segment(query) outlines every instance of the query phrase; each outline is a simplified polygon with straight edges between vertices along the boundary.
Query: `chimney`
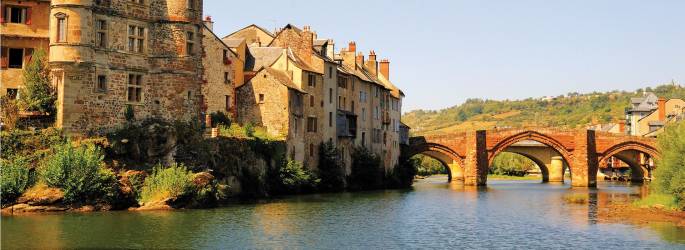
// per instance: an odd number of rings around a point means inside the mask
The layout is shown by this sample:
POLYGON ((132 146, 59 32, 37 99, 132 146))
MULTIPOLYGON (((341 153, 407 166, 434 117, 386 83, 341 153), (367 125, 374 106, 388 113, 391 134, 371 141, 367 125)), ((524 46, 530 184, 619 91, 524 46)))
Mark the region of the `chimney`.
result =
POLYGON ((366 62, 366 66, 370 73, 375 77, 377 77, 377 64, 375 51, 371 50, 368 57, 368 61, 366 62))
POLYGON ((624 120, 622 120, 618 122, 619 129, 619 133, 624 134, 626 133, 626 128, 625 130, 626 125, 626 121, 624 120))
POLYGON ((359 52, 356 57, 356 61, 357 65, 361 65, 360 66, 364 65, 364 56, 362 52, 359 52))
POLYGON ((214 22, 212 20, 211 16, 206 16, 204 21, 203 21, 206 27, 211 31, 213 31, 213 26, 214 22))
POLYGON ((659 121, 665 121, 666 119, 666 99, 662 97, 658 99, 658 117, 659 121))
POLYGON ((389 65, 390 63, 388 59, 382 59, 379 66, 380 74, 382 74, 386 79, 390 80, 389 73, 389 65))
POLYGON ((348 51, 351 52, 356 52, 356 43, 353 41, 352 40, 349 44, 348 51))

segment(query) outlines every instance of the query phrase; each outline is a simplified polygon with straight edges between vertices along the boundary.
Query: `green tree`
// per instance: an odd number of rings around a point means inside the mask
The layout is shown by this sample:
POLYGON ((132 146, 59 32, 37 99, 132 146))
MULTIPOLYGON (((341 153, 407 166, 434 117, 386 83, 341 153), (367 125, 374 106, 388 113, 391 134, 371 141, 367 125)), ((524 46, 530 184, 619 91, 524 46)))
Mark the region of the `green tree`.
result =
POLYGON ((351 181, 351 189, 360 189, 365 190, 378 188, 381 181, 381 161, 379 156, 373 153, 364 147, 359 147, 354 150, 352 156, 352 172, 350 177, 351 181))
POLYGON ((33 111, 44 112, 54 114, 56 110, 55 108, 56 94, 50 83, 49 71, 47 63, 47 59, 45 51, 41 49, 34 52, 31 60, 25 67, 23 72, 24 84, 24 88, 20 88, 19 99, 19 105, 21 109, 28 111, 33 111))
POLYGON ((685 209, 685 122, 678 122, 680 123, 670 125, 665 128, 663 133, 658 136, 658 146, 661 153, 661 157, 657 159, 656 163, 657 167, 654 171, 654 188, 657 193, 661 193, 671 195, 681 209, 685 209))
POLYGON ((315 187, 319 184, 320 180, 312 173, 309 170, 305 169, 301 162, 292 160, 289 160, 287 164, 280 169, 279 176, 282 182, 284 188, 288 189, 291 192, 298 193, 304 190, 316 188, 315 187))
POLYGON ((339 158, 339 151, 331 141, 320 144, 319 151, 319 166, 318 164, 319 175, 321 182, 319 186, 322 191, 341 191, 344 189, 345 181, 345 172, 342 163, 339 158))

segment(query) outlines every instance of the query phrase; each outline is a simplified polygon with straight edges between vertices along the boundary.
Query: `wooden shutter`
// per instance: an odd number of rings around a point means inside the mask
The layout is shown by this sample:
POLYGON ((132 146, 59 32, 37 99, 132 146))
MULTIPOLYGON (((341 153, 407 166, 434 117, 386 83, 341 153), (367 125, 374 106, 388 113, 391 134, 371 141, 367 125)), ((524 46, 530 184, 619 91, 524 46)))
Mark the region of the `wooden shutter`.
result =
POLYGON ((6 9, 8 8, 1 8, 0 13, 0 23, 5 23, 6 9))
POLYGON ((8 48, 4 47, 2 49, 1 47, 0 65, 0 67, 5 68, 9 67, 8 66, 8 48))
POLYGON ((31 23, 32 12, 32 8, 28 7, 30 8, 26 8, 26 15, 25 20, 26 20, 25 24, 30 25, 31 23))

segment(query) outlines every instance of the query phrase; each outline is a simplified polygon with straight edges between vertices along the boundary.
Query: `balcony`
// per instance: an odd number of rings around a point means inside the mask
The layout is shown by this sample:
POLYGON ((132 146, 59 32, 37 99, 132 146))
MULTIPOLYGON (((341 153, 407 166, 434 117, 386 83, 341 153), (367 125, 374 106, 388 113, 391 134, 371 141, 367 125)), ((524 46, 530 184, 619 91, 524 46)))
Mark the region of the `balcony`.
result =
POLYGON ((338 137, 343 137, 356 138, 357 130, 357 115, 351 112, 342 110, 337 110, 336 122, 337 128, 336 133, 338 137))

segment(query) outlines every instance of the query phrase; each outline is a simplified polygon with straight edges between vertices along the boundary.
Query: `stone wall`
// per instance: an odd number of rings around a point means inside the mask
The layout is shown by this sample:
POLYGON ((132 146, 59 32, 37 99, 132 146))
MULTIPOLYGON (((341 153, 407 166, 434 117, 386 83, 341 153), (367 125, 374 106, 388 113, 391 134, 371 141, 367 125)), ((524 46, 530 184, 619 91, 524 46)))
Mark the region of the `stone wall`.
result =
POLYGON ((235 72, 233 63, 239 60, 235 54, 217 37, 206 26, 203 30, 203 50, 202 55, 203 75, 202 92, 204 102, 202 108, 204 113, 222 112, 231 116, 236 111, 234 87, 235 81, 235 72))

